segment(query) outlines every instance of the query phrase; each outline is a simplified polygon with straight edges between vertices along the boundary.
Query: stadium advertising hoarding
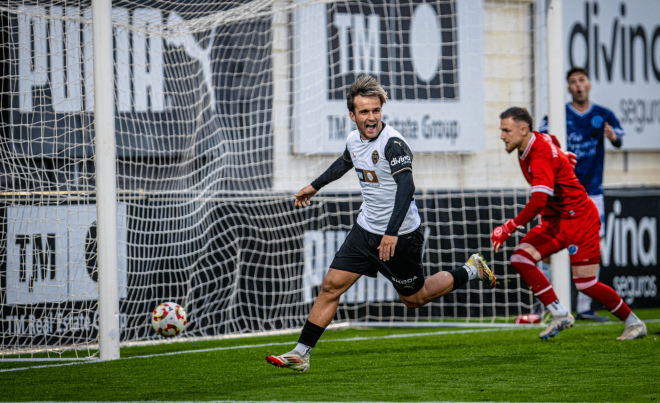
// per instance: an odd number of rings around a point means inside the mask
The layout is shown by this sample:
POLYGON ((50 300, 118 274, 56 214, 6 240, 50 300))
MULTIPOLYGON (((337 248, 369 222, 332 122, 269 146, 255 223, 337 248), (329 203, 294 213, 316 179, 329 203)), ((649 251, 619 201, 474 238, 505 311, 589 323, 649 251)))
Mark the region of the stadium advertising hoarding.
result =
POLYGON ((646 192, 638 190, 626 191, 606 191, 605 202, 606 218, 605 235, 601 242, 601 261, 600 280, 615 289, 628 305, 634 308, 660 308, 660 295, 658 291, 658 280, 660 276, 660 266, 658 262, 658 223, 660 219, 660 192, 646 192))
MULTIPOLYGON (((207 150, 218 144, 209 144, 208 137, 245 124, 240 118, 241 114, 251 114, 251 124, 261 123, 265 132, 269 132, 266 114, 270 100, 270 50, 268 38, 270 18, 254 19, 246 22, 224 25, 199 33, 193 32, 175 9, 169 11, 147 8, 149 2, 142 2, 146 8, 113 7, 114 63, 115 101, 118 157, 175 157, 188 145, 186 137, 195 134, 198 150, 207 150), (177 31, 164 37, 144 33, 156 25, 177 31), (256 72, 240 82, 233 81, 230 73, 243 70, 256 72), (220 113, 230 117, 220 120, 220 113)), ((90 7, 53 6, 20 6, 18 15, 10 14, 1 20, 7 33, 6 40, 8 69, 3 81, 13 92, 4 92, 2 119, 7 125, 13 151, 22 156, 53 155, 62 158, 82 158, 93 154, 94 129, 93 124, 94 101, 93 51, 90 7)))
MULTIPOLYGON (((12 337, 89 333, 97 323, 96 302, 98 298, 98 283, 96 233, 96 205, 79 204, 67 206, 15 206, 2 209, 6 219, 5 230, 2 239, 3 258, 2 283, 2 318, 3 336, 12 337)), ((127 296, 128 285, 127 268, 127 241, 126 204, 118 203, 118 296, 124 300, 127 296)))
MULTIPOLYGON (((326 193, 342 200, 316 203, 306 210, 304 221, 289 199, 276 202, 279 210, 293 225, 274 229, 269 215, 263 215, 260 207, 249 201, 209 204, 209 215, 218 218, 209 221, 206 235, 177 231, 177 206, 165 207, 158 217, 171 217, 144 228, 140 223, 152 215, 155 207, 164 208, 156 201, 143 200, 120 208, 120 321, 122 341, 159 337, 151 330, 150 313, 162 301, 173 301, 183 304, 190 317, 186 334, 204 336, 301 326, 317 294, 332 259, 354 223, 362 201, 358 194, 326 193)), ((34 344, 56 344, 71 339, 93 341, 96 334, 96 299, 94 275, 87 270, 86 237, 94 220, 94 208, 79 206, 32 207, 33 213, 12 208, 1 209, 6 216, 6 242, 0 243, 6 263, 1 270, 3 300, 7 302, 2 311, 0 341, 5 345, 19 345, 28 339, 34 344), (41 240, 41 249, 34 249, 35 239, 41 240), (63 250, 67 241, 72 245, 70 250, 63 250), (58 222, 45 218, 59 216, 58 222), (48 256, 55 250, 55 260, 48 256), (49 245, 48 238, 57 240, 49 245)), ((526 232, 521 230, 508 242, 502 255, 492 253, 489 236, 493 223, 514 217, 527 200, 528 189, 498 192, 489 191, 456 193, 438 191, 415 195, 424 231, 424 276, 451 269, 475 250, 483 253, 497 274, 509 279, 493 291, 486 291, 473 283, 415 312, 420 317, 488 317, 529 313, 535 299, 509 263, 511 254, 526 232)), ((606 233, 603 242, 601 280, 612 287, 634 308, 660 307, 657 285, 659 271, 657 225, 660 214, 658 193, 631 189, 606 196, 606 233)), ((363 278, 342 296, 339 317, 352 319, 402 317, 410 314, 387 279, 363 278)))
POLYGON ((346 107, 345 95, 351 83, 363 73, 377 77, 388 94, 389 100, 383 110, 383 121, 398 130, 406 139, 415 153, 434 152, 471 152, 484 149, 483 94, 483 4, 482 0, 429 2, 410 0, 393 3, 378 1, 311 5, 294 11, 294 87, 294 124, 295 152, 309 154, 338 154, 343 150, 346 137, 354 127, 346 107))
MULTIPOLYGON (((660 150, 660 19, 660 2, 640 0, 612 1, 571 1, 563 1, 563 22, 566 72, 573 66, 585 67, 589 72, 592 84, 591 99, 613 111, 627 133, 623 141, 623 150, 660 150)), ((607 146, 613 149, 607 141, 607 146)))

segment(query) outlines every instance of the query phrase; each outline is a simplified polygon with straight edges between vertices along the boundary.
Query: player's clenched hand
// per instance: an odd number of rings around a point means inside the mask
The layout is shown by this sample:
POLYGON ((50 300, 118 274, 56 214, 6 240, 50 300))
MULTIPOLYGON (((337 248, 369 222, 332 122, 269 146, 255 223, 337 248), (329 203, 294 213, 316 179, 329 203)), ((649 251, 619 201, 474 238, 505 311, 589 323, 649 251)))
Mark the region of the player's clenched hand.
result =
POLYGON ((512 219, 509 219, 504 225, 496 227, 493 232, 491 238, 495 253, 497 253, 506 240, 510 238, 512 234, 516 231, 518 227, 512 219))
POLYGON ((577 155, 571 152, 567 151, 565 153, 572 167, 575 168, 575 167, 577 163, 577 155))
POLYGON ((617 136, 612 126, 607 122, 605 122, 604 130, 604 134, 610 141, 615 142, 616 142, 617 138, 617 136))
POLYGON ((394 256, 396 244, 397 244, 398 238, 397 236, 383 235, 380 246, 378 247, 379 253, 379 258, 384 261, 388 261, 392 256, 394 256))
POLYGON ((310 200, 318 191, 315 189, 310 184, 299 191, 295 196, 296 198, 294 203, 296 207, 303 207, 312 205, 311 204, 310 200))

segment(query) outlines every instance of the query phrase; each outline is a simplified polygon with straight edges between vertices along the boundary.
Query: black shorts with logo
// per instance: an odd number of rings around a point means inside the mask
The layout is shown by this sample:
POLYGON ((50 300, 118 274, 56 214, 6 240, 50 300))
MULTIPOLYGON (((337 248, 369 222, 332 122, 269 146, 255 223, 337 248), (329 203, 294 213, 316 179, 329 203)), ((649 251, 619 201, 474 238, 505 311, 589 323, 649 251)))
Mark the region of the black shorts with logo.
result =
POLYGON ((389 261, 380 261, 378 248, 382 239, 382 235, 370 233, 357 224, 355 224, 332 261, 331 268, 373 277, 379 272, 393 284, 398 293, 404 296, 410 296, 419 291, 424 285, 424 278, 422 266, 422 257, 424 238, 421 226, 414 231, 404 235, 399 235, 394 255, 389 261))

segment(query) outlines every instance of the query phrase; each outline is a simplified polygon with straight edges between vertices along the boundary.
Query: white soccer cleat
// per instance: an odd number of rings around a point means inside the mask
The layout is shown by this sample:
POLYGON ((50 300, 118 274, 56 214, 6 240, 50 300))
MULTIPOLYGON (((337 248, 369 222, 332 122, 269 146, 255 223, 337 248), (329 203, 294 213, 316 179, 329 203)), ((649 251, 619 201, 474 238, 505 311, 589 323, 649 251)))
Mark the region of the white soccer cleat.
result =
POLYGON ((646 326, 643 322, 639 324, 628 326, 626 326, 622 335, 617 338, 617 340, 631 340, 635 339, 642 338, 647 335, 647 330, 646 326))
POLYGON ((547 339, 556 336, 561 330, 568 329, 574 326, 575 320, 573 316, 570 313, 564 316, 553 317, 551 321, 549 326, 538 335, 542 339, 547 339))
POLYGON ((496 287, 497 283, 497 279, 489 268, 486 264, 482 256, 478 254, 473 254, 466 263, 466 265, 473 267, 477 270, 477 275, 478 279, 484 282, 488 287, 492 289, 496 287))
POLYGON ((310 366, 310 362, 309 358, 305 358, 303 357, 295 351, 292 351, 279 356, 267 356, 266 361, 272 365, 276 366, 280 368, 288 368, 302 373, 307 371, 310 366))

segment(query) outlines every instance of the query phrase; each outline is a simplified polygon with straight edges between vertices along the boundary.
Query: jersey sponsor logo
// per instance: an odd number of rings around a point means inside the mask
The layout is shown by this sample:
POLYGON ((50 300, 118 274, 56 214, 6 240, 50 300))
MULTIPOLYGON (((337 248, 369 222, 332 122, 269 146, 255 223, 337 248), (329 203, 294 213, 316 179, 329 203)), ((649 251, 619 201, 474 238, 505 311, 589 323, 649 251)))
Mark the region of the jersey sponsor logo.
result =
POLYGON ((360 182, 375 183, 379 183, 379 181, 375 171, 369 170, 365 170, 356 168, 355 170, 360 181, 360 182))
POLYGON ((391 166, 396 166, 394 165, 402 164, 411 163, 412 161, 410 156, 399 156, 401 157, 397 157, 393 158, 391 162, 390 161, 391 166))
POLYGON ((372 154, 372 160, 375 166, 379 160, 379 155, 378 151, 374 151, 372 154))
POLYGON ((412 277, 414 278, 405 279, 401 280, 394 277, 391 277, 392 282, 405 286, 410 284, 417 280, 417 276, 412 277))
POLYGON ((401 147, 402 147, 402 146, 401 142, 395 141, 392 143, 397 144, 401 147))

